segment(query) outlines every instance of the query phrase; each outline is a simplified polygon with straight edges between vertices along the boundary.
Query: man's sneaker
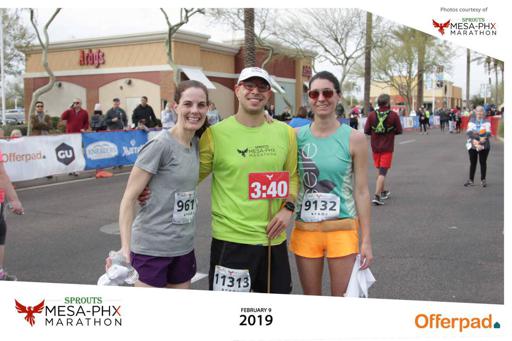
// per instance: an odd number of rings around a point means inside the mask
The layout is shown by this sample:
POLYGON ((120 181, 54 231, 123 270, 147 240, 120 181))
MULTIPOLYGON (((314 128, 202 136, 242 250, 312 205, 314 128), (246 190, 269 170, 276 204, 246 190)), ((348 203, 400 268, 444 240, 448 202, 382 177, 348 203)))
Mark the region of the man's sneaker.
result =
POLYGON ((375 195, 373 200, 372 201, 373 204, 376 205, 384 205, 384 202, 382 201, 380 196, 379 195, 375 195))
POLYGON ((470 186, 474 186, 474 184, 472 180, 467 180, 465 184, 463 185, 466 187, 470 186))
POLYGON ((485 179, 483 180, 481 180, 481 186, 483 187, 487 187, 487 184, 485 179))
POLYGON ((389 191, 385 190, 386 191, 382 191, 380 197, 383 200, 385 200, 389 198, 391 194, 389 191))
POLYGON ((17 281, 17 277, 13 275, 9 275, 7 272, 3 271, 1 272, 0 273, 0 280, 11 281, 17 281))

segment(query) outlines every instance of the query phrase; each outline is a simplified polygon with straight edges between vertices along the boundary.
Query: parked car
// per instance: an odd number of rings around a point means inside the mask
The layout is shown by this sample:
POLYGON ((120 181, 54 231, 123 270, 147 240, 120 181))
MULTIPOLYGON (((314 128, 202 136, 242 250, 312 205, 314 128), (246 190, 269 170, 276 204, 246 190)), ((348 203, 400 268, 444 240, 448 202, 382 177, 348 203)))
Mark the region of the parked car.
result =
MULTIPOLYGON (((20 125, 25 123, 25 114, 23 110, 24 109, 9 109, 11 110, 7 110, 5 114, 6 124, 15 124, 20 125)), ((1 121, 1 117, 0 115, 0 119, 1 121)))

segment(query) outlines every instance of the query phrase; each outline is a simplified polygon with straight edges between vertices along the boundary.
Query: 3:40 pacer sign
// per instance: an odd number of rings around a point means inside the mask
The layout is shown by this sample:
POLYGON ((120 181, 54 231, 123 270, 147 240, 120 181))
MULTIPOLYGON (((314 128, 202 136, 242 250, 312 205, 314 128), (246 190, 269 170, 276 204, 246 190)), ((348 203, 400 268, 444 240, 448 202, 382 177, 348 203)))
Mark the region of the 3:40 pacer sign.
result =
POLYGON ((289 194, 289 172, 262 172, 260 173, 249 173, 249 200, 274 199, 278 198, 283 199, 287 198, 289 194))

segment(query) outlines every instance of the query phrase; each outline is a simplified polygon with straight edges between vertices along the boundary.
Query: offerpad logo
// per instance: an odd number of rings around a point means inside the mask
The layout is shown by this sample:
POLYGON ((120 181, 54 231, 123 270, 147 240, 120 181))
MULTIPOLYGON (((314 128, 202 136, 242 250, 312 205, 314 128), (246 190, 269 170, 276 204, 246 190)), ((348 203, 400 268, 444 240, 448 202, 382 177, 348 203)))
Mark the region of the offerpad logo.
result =
POLYGON ((39 314, 43 311, 44 307, 44 300, 35 306, 34 307, 30 306, 25 306, 16 300, 15 301, 15 305, 17 312, 21 314, 25 314, 24 320, 25 319, 32 327, 35 323, 35 315, 33 314, 39 314))
POLYGON ((496 329, 500 328, 500 322, 493 322, 493 316, 490 314, 484 317, 445 317, 441 314, 418 314, 415 319, 415 324, 418 329, 446 329, 457 330, 462 333, 468 329, 496 329))
POLYGON ((55 150, 56 152, 57 160, 67 166, 75 160, 75 154, 73 148, 69 145, 65 143, 61 143, 55 150))
POLYGON ((444 23, 439 23, 434 20, 432 20, 434 28, 437 28, 439 32, 443 35, 445 34, 445 29, 448 29, 450 26, 450 20, 444 23))

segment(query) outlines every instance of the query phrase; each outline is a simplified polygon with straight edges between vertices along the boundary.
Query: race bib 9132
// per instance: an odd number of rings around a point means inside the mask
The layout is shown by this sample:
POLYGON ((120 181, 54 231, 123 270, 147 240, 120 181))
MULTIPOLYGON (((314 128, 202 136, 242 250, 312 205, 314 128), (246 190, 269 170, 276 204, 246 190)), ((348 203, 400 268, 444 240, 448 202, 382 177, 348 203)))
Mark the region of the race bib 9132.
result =
POLYGON ((334 219, 338 218, 340 210, 340 199, 337 195, 329 193, 308 193, 304 195, 302 204, 301 213, 301 219, 305 222, 320 222, 325 220, 334 219))

